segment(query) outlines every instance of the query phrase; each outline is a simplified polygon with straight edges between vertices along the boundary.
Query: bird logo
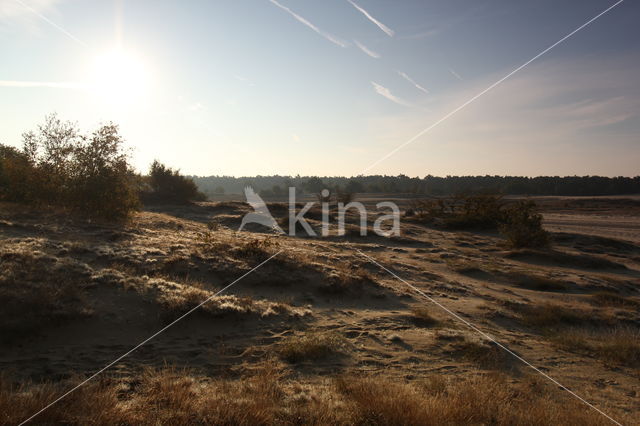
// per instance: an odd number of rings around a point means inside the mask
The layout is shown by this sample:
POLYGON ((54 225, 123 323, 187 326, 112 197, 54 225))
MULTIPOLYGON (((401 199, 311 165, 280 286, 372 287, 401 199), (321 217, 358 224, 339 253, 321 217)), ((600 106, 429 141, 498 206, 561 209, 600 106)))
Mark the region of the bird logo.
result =
POLYGON ((240 231, 249 223, 257 223, 269 228, 273 229, 281 233, 285 233, 278 224, 271 214, 266 204, 263 200, 251 187, 247 186, 244 190, 247 202, 254 210, 254 212, 247 213, 243 218, 238 231, 240 231))

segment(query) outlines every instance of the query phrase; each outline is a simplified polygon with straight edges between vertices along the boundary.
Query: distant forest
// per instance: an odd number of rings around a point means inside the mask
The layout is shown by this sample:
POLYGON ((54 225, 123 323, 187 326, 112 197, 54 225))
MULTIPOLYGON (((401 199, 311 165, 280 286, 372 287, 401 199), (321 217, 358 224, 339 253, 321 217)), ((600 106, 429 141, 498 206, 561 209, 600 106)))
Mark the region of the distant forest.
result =
POLYGON ((225 194, 241 194, 245 186, 251 186, 263 196, 271 197, 286 196, 288 187, 295 187, 301 192, 315 194, 326 188, 344 192, 363 193, 404 193, 408 194, 442 196, 466 193, 492 193, 508 195, 567 195, 582 196, 640 194, 640 176, 632 177, 569 176, 565 177, 551 176, 529 177, 495 176, 456 176, 438 177, 429 175, 423 178, 402 175, 394 176, 383 176, 379 175, 354 177, 276 176, 232 177, 226 176, 192 177, 200 190, 209 196, 225 194))

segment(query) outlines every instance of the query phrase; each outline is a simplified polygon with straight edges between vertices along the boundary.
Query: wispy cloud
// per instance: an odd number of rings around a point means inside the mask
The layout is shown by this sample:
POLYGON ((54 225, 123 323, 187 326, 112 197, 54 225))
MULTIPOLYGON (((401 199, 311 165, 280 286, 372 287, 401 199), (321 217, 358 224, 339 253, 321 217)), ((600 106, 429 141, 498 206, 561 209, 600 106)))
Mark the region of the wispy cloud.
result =
POLYGON ((463 79, 457 72, 450 68, 449 67, 449 72, 455 77, 460 80, 463 81, 463 79))
POLYGON ((353 1, 351 0, 346 0, 352 5, 359 11, 367 17, 370 21, 376 25, 389 36, 392 37, 394 36, 395 32, 391 29, 376 19, 368 12, 360 6, 353 1))
POLYGON ((373 58, 377 58, 375 59, 382 57, 377 53, 371 50, 365 46, 357 40, 354 39, 354 44, 359 48, 366 54, 373 58))
POLYGON ((52 88, 75 89, 81 89, 85 87, 85 86, 79 83, 69 82, 51 82, 29 81, 0 80, 0 87, 30 88, 52 88))
POLYGON ((411 106, 411 104, 404 100, 392 94, 389 89, 375 82, 371 81, 374 89, 378 94, 400 105, 407 106, 411 106))
POLYGON ((425 93, 428 94, 429 92, 427 89, 420 85, 416 82, 404 72, 398 70, 397 73, 406 80, 416 87, 416 88, 425 93))
POLYGON ((297 14, 287 7, 281 4, 275 0, 268 0, 273 4, 288 13, 300 22, 310 28, 317 33, 326 39, 335 44, 343 48, 348 46, 348 44, 334 36, 320 29, 316 26, 303 17, 297 14))

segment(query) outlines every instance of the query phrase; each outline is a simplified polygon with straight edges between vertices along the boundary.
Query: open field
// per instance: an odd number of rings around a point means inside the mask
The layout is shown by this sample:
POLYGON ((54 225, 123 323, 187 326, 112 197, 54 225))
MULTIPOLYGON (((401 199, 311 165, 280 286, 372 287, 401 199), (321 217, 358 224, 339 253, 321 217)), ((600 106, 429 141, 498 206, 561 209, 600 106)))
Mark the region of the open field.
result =
MULTIPOLYGON (((235 232, 249 206, 232 201, 155 208, 136 213, 129 222, 117 226, 85 221, 54 211, 38 211, 11 204, 0 204, 0 369, 0 424, 20 423, 81 381, 276 253, 280 254, 35 419, 33 423, 105 424, 607 424, 611 422, 358 253, 364 253, 623 424, 639 424, 640 412, 640 228, 638 200, 590 199, 586 201, 568 198, 539 200, 554 243, 548 250, 509 250, 496 232, 452 232, 403 220, 401 237, 360 236, 348 230, 346 237, 300 238, 271 234, 258 227, 235 232)), ((269 205, 274 216, 285 217, 286 207, 278 203, 269 205)), ((361 200, 369 205, 382 199, 374 196, 361 200)), ((306 216, 316 226, 317 210, 306 216)))

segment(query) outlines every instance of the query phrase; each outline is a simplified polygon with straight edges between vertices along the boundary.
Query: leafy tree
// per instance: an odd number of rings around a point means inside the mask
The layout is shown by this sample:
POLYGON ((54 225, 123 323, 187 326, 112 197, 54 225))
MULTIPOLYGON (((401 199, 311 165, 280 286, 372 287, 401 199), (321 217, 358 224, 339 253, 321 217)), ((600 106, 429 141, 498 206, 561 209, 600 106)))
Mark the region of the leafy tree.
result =
POLYGON ((199 190, 193 179, 180 175, 179 170, 174 170, 155 160, 151 166, 149 174, 148 183, 151 189, 150 193, 146 194, 145 198, 147 202, 159 202, 177 204, 184 204, 193 201, 201 201, 206 200, 206 196, 199 190))

